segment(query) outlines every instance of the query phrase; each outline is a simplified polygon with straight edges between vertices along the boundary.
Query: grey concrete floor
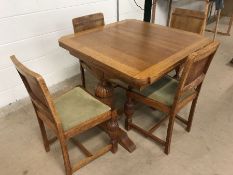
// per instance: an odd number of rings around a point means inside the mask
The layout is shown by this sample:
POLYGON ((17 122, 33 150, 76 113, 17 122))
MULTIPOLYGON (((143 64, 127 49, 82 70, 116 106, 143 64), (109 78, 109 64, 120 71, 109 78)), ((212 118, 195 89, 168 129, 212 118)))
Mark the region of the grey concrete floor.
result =
MULTIPOLYGON (((140 175, 144 174, 151 175, 212 175, 233 175, 233 168, 232 164, 233 160, 233 66, 228 63, 233 56, 233 37, 228 37, 220 35, 216 38, 221 41, 221 46, 211 65, 199 99, 195 115, 193 126, 191 133, 187 133, 179 123, 175 124, 171 152, 169 156, 165 155, 161 147, 150 140, 143 137, 134 131, 129 131, 128 134, 135 143, 137 148, 133 153, 129 153, 120 146, 117 154, 108 153, 76 172, 75 174, 84 175, 90 174, 101 175, 140 175)), ((49 154, 45 152, 35 114, 31 105, 27 100, 22 100, 0 110, 0 167, 0 175, 7 175, 19 174, 44 175, 60 175, 64 174, 64 168, 59 143, 55 142, 51 147, 49 154)), ((104 144, 108 142, 108 137, 102 132, 97 129, 94 129, 78 137, 87 147, 93 151, 99 148, 104 144)), ((138 104, 134 119, 136 123, 139 122, 144 128, 148 128, 152 122, 157 120, 163 114, 138 104)), ((52 89, 52 91, 63 91, 68 89, 78 83, 78 77, 76 77, 60 85, 63 90, 57 87, 52 89)), ((70 143, 69 150, 72 162, 84 157, 75 146, 70 143)), ((159 130, 157 134, 164 137, 166 129, 166 123, 159 130)), ((124 93, 118 89, 117 93, 118 101, 123 101, 124 97, 124 93)), ((182 111, 180 115, 188 116, 189 106, 182 111)), ((88 89, 93 89, 94 84, 90 83, 91 77, 89 77, 88 89)), ((124 117, 123 115, 119 122, 122 129, 124 117)), ((210 38, 213 34, 207 33, 210 38)))

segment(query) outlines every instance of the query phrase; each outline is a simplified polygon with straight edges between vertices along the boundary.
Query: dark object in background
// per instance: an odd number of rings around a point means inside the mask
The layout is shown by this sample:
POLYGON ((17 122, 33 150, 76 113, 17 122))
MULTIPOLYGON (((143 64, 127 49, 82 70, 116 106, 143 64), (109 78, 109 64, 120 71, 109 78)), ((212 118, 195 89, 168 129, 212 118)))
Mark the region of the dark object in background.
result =
POLYGON ((144 7, 144 21, 146 22, 150 22, 151 18, 151 14, 152 0, 145 0, 144 7))
POLYGON ((215 2, 215 6, 216 10, 219 10, 224 8, 224 0, 211 0, 215 2))
POLYGON ((230 63, 233 64, 233 57, 232 60, 231 59, 230 63))

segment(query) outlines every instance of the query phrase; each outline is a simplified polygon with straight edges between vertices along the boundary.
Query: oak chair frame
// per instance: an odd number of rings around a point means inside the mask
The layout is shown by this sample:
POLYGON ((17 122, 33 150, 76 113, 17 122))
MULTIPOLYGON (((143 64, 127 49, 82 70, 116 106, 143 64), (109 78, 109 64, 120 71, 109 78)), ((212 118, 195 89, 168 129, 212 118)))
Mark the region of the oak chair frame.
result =
POLYGON ((64 132, 61 121, 55 107, 51 96, 44 80, 42 76, 30 70, 17 60, 17 58, 13 55, 11 59, 15 66, 28 92, 33 106, 38 120, 39 125, 43 140, 44 147, 47 153, 50 151, 50 145, 58 139, 59 140, 62 151, 65 169, 67 175, 70 175, 79 169, 95 159, 109 151, 116 152, 118 147, 118 143, 116 130, 117 124, 117 116, 116 111, 108 111, 102 114, 88 120, 64 132), (92 128, 96 126, 99 126, 107 130, 109 135, 111 139, 111 143, 106 146, 98 151, 94 154, 87 150, 79 141, 72 139, 72 137, 82 133, 87 130, 92 128), (67 145, 67 140, 71 140, 81 151, 86 157, 86 158, 78 162, 72 166, 69 157, 67 145), (46 131, 45 126, 52 130, 56 136, 54 138, 48 139, 46 131))
POLYGON ((175 119, 177 119, 186 125, 186 131, 190 132, 192 124, 194 113, 199 94, 206 74, 210 64, 214 56, 219 45, 219 42, 214 42, 200 50, 191 54, 187 59, 185 63, 183 72, 177 88, 175 97, 172 106, 169 106, 162 103, 146 97, 139 93, 132 90, 127 90, 127 100, 125 103, 125 116, 126 114, 125 126, 126 130, 135 129, 146 137, 148 137, 162 145, 165 146, 165 153, 168 154, 170 153, 170 148, 171 142, 174 123, 175 119), (137 125, 133 123, 132 118, 134 111, 134 102, 140 102, 154 109, 161 111, 167 115, 157 123, 151 127, 148 131, 143 129, 137 125), (161 125, 166 119, 170 119, 168 124, 166 140, 165 141, 154 135, 153 136, 153 132, 161 126, 161 125), (177 115, 180 110, 187 105, 187 104, 192 101, 192 103, 189 116, 187 120, 177 115), (195 92, 186 98, 181 100, 181 94, 187 90, 191 90, 192 88, 195 92), (200 61, 207 61, 202 63, 201 70, 194 66, 201 66, 196 64, 200 63, 200 61))
POLYGON ((172 28, 175 28, 183 30, 188 31, 199 34, 203 35, 205 30, 208 14, 209 3, 207 1, 206 3, 205 10, 203 11, 192 10, 179 8, 175 8, 172 13, 172 15, 169 26, 172 28), (190 21, 196 21, 194 20, 198 20, 200 21, 200 25, 191 25, 196 23, 193 22, 193 23, 190 21), (178 18, 183 18, 183 23, 178 23, 176 22, 178 18))
MULTIPOLYGON (((92 29, 99 27, 103 27, 105 24, 104 20, 104 16, 103 13, 96 13, 94 14, 88 15, 75 18, 72 21, 74 33, 78 33, 84 31, 92 29)), ((80 64, 80 69, 82 85, 85 89, 86 86, 85 79, 85 67, 86 67, 84 62, 80 60, 79 62, 80 64)))

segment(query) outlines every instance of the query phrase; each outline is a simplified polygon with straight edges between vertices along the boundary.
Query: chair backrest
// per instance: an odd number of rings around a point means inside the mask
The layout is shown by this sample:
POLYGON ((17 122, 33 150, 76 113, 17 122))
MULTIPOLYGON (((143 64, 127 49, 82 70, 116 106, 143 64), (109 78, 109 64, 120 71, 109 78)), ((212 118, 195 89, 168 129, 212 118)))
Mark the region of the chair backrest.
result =
POLYGON ((191 32, 199 34, 203 34, 205 29, 207 16, 208 11, 208 7, 203 13, 203 11, 189 10, 187 9, 175 8, 172 14, 171 20, 170 23, 170 27, 175 28, 182 30, 191 32))
POLYGON ((45 82, 41 75, 38 74, 30 70, 21 63, 17 59, 14 55, 10 57, 15 66, 17 71, 19 74, 28 92, 35 110, 36 114, 40 116, 42 115, 51 122, 56 125, 59 121, 56 117, 56 112, 55 110, 53 101, 45 82))
POLYGON ((211 43, 207 46, 193 53, 189 56, 188 57, 186 62, 185 63, 183 71, 180 80, 180 82, 175 99, 178 100, 181 96, 181 94, 187 92, 187 90, 194 89, 199 93, 200 89, 201 86, 207 72, 210 64, 219 46, 219 42, 216 41, 211 43))
POLYGON ((73 25, 73 27, 75 33, 98 27, 104 26, 105 22, 104 24, 104 18, 103 13, 97 13, 89 15, 76 18, 75 17, 72 21, 73 25))

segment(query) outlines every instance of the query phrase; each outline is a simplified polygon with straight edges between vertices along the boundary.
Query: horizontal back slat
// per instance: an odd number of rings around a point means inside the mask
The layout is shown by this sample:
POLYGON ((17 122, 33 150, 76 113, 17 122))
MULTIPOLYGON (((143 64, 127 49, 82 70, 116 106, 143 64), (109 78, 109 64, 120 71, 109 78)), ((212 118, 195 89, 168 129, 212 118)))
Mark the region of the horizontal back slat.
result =
POLYGON ((96 27, 104 26, 104 18, 103 13, 97 13, 89 15, 76 18, 75 18, 72 20, 73 24, 74 31, 75 33, 83 31, 90 29, 92 29, 96 27))
POLYGON ((203 33, 206 21, 206 16, 205 12, 185 9, 176 8, 173 12, 170 24, 170 27, 179 29, 195 33, 201 34, 203 33))
POLYGON ((195 18, 204 19, 205 17, 205 12, 201 11, 192 10, 188 9, 175 8, 173 12, 173 15, 182 16, 190 17, 195 18))

